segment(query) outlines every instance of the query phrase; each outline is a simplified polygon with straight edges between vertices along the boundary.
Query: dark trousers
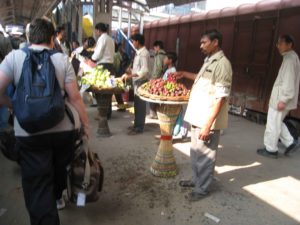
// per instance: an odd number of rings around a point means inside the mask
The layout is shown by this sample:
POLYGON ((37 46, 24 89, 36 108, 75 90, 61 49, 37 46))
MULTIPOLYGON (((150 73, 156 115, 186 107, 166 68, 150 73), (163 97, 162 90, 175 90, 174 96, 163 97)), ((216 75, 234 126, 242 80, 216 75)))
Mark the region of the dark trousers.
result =
POLYGON ((140 97, 136 95, 134 95, 134 113, 135 117, 134 122, 134 127, 139 130, 142 131, 144 130, 145 121, 146 113, 146 102, 140 99, 140 97))
POLYGON ((123 105, 124 103, 122 96, 122 94, 114 94, 115 96, 116 102, 117 100, 118 105, 123 105))
POLYGON ((209 187, 213 180, 214 174, 215 164, 220 134, 220 130, 211 131, 211 135, 207 141, 203 141, 198 138, 200 133, 201 129, 196 127, 192 127, 191 132, 191 142, 190 157, 192 166, 192 170, 193 174, 192 180, 195 185, 194 191, 203 194, 207 194, 209 187))
POLYGON ((50 134, 46 134, 28 137, 17 137, 17 143, 16 145, 20 155, 20 162, 22 177, 22 183, 26 207, 29 213, 31 225, 59 225, 60 223, 56 206, 56 200, 61 198, 63 190, 66 188, 67 176, 66 166, 71 162, 73 156, 75 135, 75 131, 69 131, 50 134))

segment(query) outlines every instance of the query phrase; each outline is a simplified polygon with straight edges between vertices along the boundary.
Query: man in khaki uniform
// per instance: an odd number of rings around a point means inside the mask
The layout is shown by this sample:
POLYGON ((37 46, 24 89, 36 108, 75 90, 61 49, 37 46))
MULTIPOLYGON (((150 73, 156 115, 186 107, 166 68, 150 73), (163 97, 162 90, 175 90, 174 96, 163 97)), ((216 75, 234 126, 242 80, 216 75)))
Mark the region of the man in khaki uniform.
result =
POLYGON ((278 158, 278 140, 280 139, 284 146, 286 147, 285 154, 286 155, 295 150, 297 146, 298 140, 294 140, 283 121, 289 111, 297 108, 299 91, 300 71, 300 64, 298 56, 294 50, 293 51, 294 41, 290 35, 281 35, 277 43, 278 52, 283 56, 283 61, 273 87, 270 99, 267 120, 266 128, 264 136, 264 142, 265 148, 259 149, 256 152, 260 155, 272 158, 278 158))
MULTIPOLYGON (((155 79, 162 78, 164 71, 164 65, 163 61, 166 54, 167 53, 163 50, 164 46, 163 42, 158 40, 156 41, 155 41, 153 45, 155 53, 154 60, 154 64, 150 79, 155 79)), ((150 109, 150 113, 149 117, 152 119, 157 119, 157 106, 158 104, 153 103, 149 103, 150 109)))
POLYGON ((194 84, 190 94, 190 98, 185 116, 185 120, 191 124, 191 144, 190 153, 193 175, 192 180, 184 180, 180 181, 179 185, 185 187, 193 187, 194 189, 189 195, 189 200, 196 201, 201 199, 209 194, 209 187, 213 179, 216 156, 219 142, 220 130, 227 128, 228 118, 228 98, 230 94, 232 79, 232 70, 231 65, 221 49, 222 41, 222 34, 216 30, 211 30, 204 33, 201 38, 200 47, 203 53, 207 56, 201 69, 198 74, 199 75, 187 72, 177 72, 175 74, 178 79, 183 77, 189 79, 194 80, 194 84))

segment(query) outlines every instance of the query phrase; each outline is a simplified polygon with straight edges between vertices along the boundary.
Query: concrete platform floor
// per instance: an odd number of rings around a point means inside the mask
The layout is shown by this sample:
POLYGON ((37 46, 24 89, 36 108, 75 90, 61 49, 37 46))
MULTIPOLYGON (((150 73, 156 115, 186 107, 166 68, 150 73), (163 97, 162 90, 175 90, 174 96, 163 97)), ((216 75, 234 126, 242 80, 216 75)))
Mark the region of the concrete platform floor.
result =
MULTIPOLYGON (((127 128, 131 123, 133 116, 127 112, 123 113, 114 111, 112 118, 109 122, 113 136, 109 138, 98 138, 96 132, 98 123, 94 119, 97 112, 96 108, 88 107, 93 136, 90 142, 91 148, 98 153, 101 158, 105 171, 104 189, 98 202, 88 204, 85 208, 80 208, 70 202, 65 209, 59 212, 62 225, 204 225, 217 224, 217 222, 205 216, 206 212, 220 219, 218 224, 227 225, 293 225, 300 224, 300 150, 296 152, 290 157, 285 157, 281 154, 279 159, 275 160, 261 157, 256 154, 256 149, 262 146, 264 127, 235 116, 230 116, 230 125, 221 137, 216 169, 216 181, 212 187, 212 195, 196 203, 191 203, 184 197, 190 192, 177 186, 181 178, 189 178, 191 173, 189 159, 189 142, 174 141, 175 155, 178 163, 179 173, 175 178, 165 179, 154 177, 149 173, 149 168, 154 157, 158 146, 158 140, 153 137, 159 133, 158 121, 154 120, 147 120, 147 124, 143 135, 133 136, 126 136, 127 128)), ((25 208, 20 179, 20 172, 17 165, 7 160, 0 153, 0 225, 29 225, 29 219, 25 208)))

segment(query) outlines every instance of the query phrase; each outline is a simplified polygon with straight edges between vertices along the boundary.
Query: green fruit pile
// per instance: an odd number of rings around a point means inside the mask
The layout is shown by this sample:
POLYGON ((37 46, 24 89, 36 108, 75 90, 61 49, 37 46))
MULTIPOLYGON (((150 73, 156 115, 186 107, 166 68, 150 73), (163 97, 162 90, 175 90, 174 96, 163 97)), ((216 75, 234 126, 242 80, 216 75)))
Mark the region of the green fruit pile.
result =
POLYGON ((117 79, 111 78, 110 73, 108 70, 103 68, 103 66, 96 66, 92 71, 87 73, 81 78, 82 84, 87 84, 95 87, 99 89, 116 88, 124 89, 124 85, 122 81, 117 79))

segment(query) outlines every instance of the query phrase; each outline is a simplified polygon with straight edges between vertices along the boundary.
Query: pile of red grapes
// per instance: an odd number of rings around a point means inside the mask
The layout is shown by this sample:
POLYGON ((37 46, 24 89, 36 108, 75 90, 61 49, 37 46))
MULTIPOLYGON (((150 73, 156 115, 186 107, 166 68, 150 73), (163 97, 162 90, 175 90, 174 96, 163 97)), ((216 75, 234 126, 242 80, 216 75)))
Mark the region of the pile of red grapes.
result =
POLYGON ((176 79, 173 79, 173 77, 169 76, 168 80, 158 79, 151 80, 147 83, 145 84, 143 88, 149 93, 154 95, 163 96, 169 96, 174 97, 185 96, 189 95, 189 91, 184 85, 180 83, 176 83, 176 79))

